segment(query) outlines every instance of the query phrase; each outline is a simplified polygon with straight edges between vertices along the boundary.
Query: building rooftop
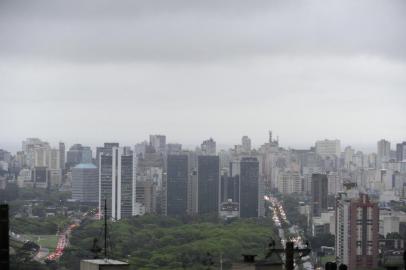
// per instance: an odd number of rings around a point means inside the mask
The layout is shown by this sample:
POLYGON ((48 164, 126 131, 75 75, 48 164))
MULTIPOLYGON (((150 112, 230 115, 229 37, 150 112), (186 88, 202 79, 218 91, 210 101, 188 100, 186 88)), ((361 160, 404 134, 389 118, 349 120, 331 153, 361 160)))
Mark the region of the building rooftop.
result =
POLYGON ((94 164, 90 163, 81 163, 77 165, 73 168, 80 169, 95 169, 97 168, 94 164))

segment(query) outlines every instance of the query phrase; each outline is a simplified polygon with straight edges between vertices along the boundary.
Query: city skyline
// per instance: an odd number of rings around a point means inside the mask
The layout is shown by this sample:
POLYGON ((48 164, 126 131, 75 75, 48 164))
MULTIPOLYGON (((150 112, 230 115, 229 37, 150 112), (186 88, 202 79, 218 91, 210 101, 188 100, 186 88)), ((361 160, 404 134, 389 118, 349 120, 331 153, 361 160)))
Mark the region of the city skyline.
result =
MULTIPOLYGON (((60 142, 65 143, 67 150, 72 146, 77 144, 81 144, 84 146, 89 147, 94 151, 106 142, 119 143, 120 145, 133 147, 138 143, 147 142, 149 145, 149 135, 146 135, 145 137, 131 141, 126 141, 115 139, 96 141, 87 141, 84 139, 80 139, 72 142, 61 139, 50 140, 43 136, 29 136, 21 137, 20 141, 12 144, 8 144, 3 142, 0 143, 0 148, 8 151, 14 153, 21 151, 21 146, 23 141, 28 138, 38 138, 48 143, 53 147, 57 147, 60 142)), ((387 140, 387 138, 380 138, 373 142, 366 144, 358 143, 360 144, 353 144, 344 142, 339 138, 335 137, 327 138, 317 138, 312 142, 306 143, 286 144, 283 139, 273 133, 274 135, 273 139, 279 139, 279 146, 288 149, 309 149, 312 147, 316 147, 316 142, 326 140, 339 140, 341 143, 341 152, 343 152, 346 147, 351 147, 357 151, 361 151, 367 153, 377 153, 377 144, 379 140, 387 140)), ((183 143, 182 141, 174 140, 163 133, 159 133, 167 137, 167 143, 171 144, 173 143, 182 145, 182 149, 194 151, 196 148, 200 148, 201 144, 204 140, 209 138, 214 140, 217 144, 217 151, 233 149, 237 145, 241 145, 243 136, 248 136, 248 138, 252 140, 252 149, 257 149, 265 143, 269 142, 269 133, 266 133, 262 141, 255 141, 247 134, 239 136, 241 137, 234 142, 228 143, 218 142, 215 137, 211 137, 195 139, 196 143, 183 143)), ((406 141, 406 137, 395 140, 388 140, 391 145, 391 151, 396 151, 396 144, 406 141)))

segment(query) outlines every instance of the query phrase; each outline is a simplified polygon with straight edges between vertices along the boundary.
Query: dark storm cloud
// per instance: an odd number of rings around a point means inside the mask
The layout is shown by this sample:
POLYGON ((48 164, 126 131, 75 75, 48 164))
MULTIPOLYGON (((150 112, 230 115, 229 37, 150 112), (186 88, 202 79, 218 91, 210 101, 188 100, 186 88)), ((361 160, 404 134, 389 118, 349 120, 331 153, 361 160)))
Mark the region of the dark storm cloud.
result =
POLYGON ((169 1, 165 0, 137 1, 100 1, 96 0, 74 1, 2 1, 0 5, 0 56, 5 57, 35 58, 68 61, 88 61, 115 62, 144 60, 163 61, 220 60, 230 58, 285 54, 296 55, 311 54, 370 54, 405 60, 406 53, 406 1, 256 1, 239 0, 231 1, 169 1))

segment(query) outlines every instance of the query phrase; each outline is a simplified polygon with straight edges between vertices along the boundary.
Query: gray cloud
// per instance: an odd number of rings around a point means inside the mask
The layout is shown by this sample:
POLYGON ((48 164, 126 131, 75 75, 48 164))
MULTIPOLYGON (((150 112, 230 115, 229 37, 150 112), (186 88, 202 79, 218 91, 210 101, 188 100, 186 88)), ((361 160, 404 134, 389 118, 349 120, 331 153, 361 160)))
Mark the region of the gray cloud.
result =
POLYGON ((66 61, 95 61, 99 62, 134 61, 164 61, 217 60, 225 58, 244 57, 272 54, 378 54, 385 57, 404 58, 406 54, 406 15, 406 1, 301 1, 210 1, 153 1, 3 1, 0 11, 0 50, 3 56, 13 55, 46 59, 58 59, 66 61))

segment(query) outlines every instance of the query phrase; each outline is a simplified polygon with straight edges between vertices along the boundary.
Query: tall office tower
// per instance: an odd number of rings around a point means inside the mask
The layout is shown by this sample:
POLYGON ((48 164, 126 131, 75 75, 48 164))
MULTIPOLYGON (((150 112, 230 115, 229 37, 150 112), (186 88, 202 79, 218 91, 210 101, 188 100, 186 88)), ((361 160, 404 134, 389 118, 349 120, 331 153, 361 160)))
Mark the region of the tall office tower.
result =
POLYGON ((239 175, 234 177, 230 176, 227 171, 223 171, 221 175, 220 201, 222 202, 226 202, 230 200, 238 203, 239 201, 240 194, 239 189, 239 175))
POLYGON ((67 159, 66 166, 69 168, 73 167, 81 163, 91 163, 92 161, 92 152, 91 148, 87 146, 83 146, 80 144, 73 144, 67 152, 67 159))
POLYGON ((283 194, 294 194, 292 193, 301 194, 302 192, 302 180, 298 171, 286 171, 284 172, 279 173, 278 178, 277 187, 279 192, 283 194))
POLYGON ((199 154, 197 152, 193 151, 184 152, 187 153, 188 157, 189 178, 188 181, 188 192, 187 190, 188 196, 187 211, 189 215, 194 215, 198 213, 198 158, 199 154))
POLYGON ((328 207, 328 180, 327 175, 323 174, 313 174, 312 177, 311 187, 312 201, 312 215, 315 217, 319 217, 321 216, 321 212, 323 212, 327 211, 328 207))
POLYGON ((242 151, 245 153, 250 153, 251 149, 251 139, 247 136, 243 136, 242 139, 242 151))
POLYGON ((166 211, 167 215, 172 216, 181 216, 187 214, 188 190, 188 180, 189 176, 188 165, 188 155, 167 155, 167 164, 166 187, 166 211))
POLYGON ((199 156, 198 159, 198 214, 216 213, 217 214, 219 210, 220 182, 220 173, 219 168, 220 162, 218 156, 199 156))
POLYGON ((65 169, 65 144, 63 142, 59 142, 59 158, 60 166, 59 164, 60 169, 65 169))
POLYGON ((247 218, 252 217, 256 217, 260 216, 262 212, 259 208, 264 206, 261 203, 259 171, 259 160, 255 157, 244 157, 237 161, 233 161, 231 165, 231 177, 237 177, 240 185, 239 189, 239 193, 240 213, 240 217, 247 218))
POLYGON ((108 216, 115 220, 129 217, 133 215, 133 207, 135 200, 135 176, 133 162, 133 155, 124 155, 124 148, 112 147, 111 153, 101 153, 99 167, 99 207, 101 210, 104 206, 104 200, 107 199, 108 216))
POLYGON ((159 153, 165 153, 166 147, 166 136, 164 135, 150 135, 150 146, 152 146, 158 154, 159 153))
POLYGON ((379 231, 379 211, 378 204, 374 202, 365 194, 361 194, 358 196, 353 196, 346 193, 340 193, 336 202, 336 235, 335 239, 336 253, 336 261, 347 265, 349 270, 364 269, 372 269, 377 268, 379 257, 378 243, 379 231))
POLYGON ((378 168, 382 168, 382 163, 384 162, 388 162, 390 159, 390 142, 383 139, 377 142, 377 166, 378 168))
POLYGON ((400 162, 404 160, 406 160, 406 142, 401 142, 403 143, 398 143, 396 146, 396 159, 399 163, 400 162))
POLYGON ((72 168, 72 199, 81 202, 99 202, 99 171, 97 167, 92 163, 81 163, 72 168))
POLYGON ((201 145, 201 150, 204 156, 205 155, 216 155, 216 142, 211 138, 207 140, 204 140, 202 144, 201 145))
POLYGON ((99 166, 100 160, 100 155, 103 153, 108 155, 112 153, 112 148, 115 147, 119 147, 119 143, 104 143, 104 146, 102 147, 96 147, 96 165, 99 166))
POLYGON ((341 151, 340 141, 338 140, 329 140, 325 139, 325 140, 316 141, 315 145, 315 149, 317 154, 324 158, 329 157, 334 157, 332 156, 340 157, 341 151))

